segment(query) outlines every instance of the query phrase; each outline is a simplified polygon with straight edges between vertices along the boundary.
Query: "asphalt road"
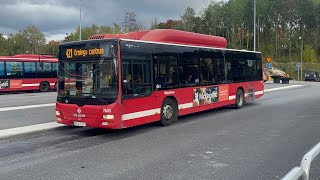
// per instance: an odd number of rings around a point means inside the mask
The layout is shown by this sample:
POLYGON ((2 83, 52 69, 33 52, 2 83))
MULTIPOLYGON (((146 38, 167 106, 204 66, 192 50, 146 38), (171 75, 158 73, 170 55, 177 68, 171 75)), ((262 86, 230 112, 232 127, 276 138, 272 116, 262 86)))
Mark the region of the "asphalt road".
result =
MULTIPOLYGON (((27 106, 31 105, 46 104, 54 104, 50 106, 49 106, 26 109, 22 108, 17 110, 4 111, 0 111, 0 130, 18 127, 20 127, 39 124, 51 122, 55 122, 55 109, 54 105, 56 98, 56 92, 37 93, 29 92, 30 93, 24 92, 17 92, 13 93, 2 93, 0 96, 0 110, 2 108, 27 106)), ((287 86, 294 84, 300 84, 294 81, 288 85, 278 84, 274 84, 270 82, 267 82, 265 88, 267 89, 280 87, 287 86)), ((309 85, 306 81, 304 85, 309 85)))
POLYGON ((9 107, 22 106, 39 104, 54 103, 55 103, 56 99, 56 92, 46 92, 42 93, 38 92, 37 93, 31 92, 21 92, 17 93, 1 93, 0 96, 0 108, 9 107))
MULTIPOLYGON (((48 131, 18 136, 0 140, 0 180, 23 179, 173 179, 279 179, 295 166, 299 165, 303 155, 320 140, 319 127, 320 129, 319 93, 320 83, 314 83, 302 88, 267 93, 264 97, 252 103, 246 105, 243 109, 237 110, 230 108, 224 108, 182 117, 178 123, 168 127, 161 127, 156 124, 150 124, 123 130, 107 130, 84 128, 63 127, 48 131)), ((312 165, 311 172, 312 178, 320 178, 320 161, 316 160, 312 165)))
MULTIPOLYGON (((0 111, 0 130, 5 129, 25 126, 38 124, 50 122, 55 122, 55 106, 53 105, 51 106, 41 107, 26 109, 22 109, 6 111, 0 111)), ((56 92, 36 93, 31 93, 21 92, 19 93, 8 93, 0 95, 0 110, 3 108, 14 107, 34 105, 43 104, 50 104, 50 103, 54 104, 56 100, 56 92)))

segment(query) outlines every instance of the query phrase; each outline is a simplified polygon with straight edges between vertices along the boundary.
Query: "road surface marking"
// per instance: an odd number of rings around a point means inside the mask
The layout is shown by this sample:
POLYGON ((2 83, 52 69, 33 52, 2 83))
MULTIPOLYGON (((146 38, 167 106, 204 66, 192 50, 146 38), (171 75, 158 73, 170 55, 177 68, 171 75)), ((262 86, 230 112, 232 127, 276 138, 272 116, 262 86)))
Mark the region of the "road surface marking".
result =
POLYGON ((0 100, 16 99, 23 99, 21 98, 26 99, 26 98, 43 97, 51 97, 51 96, 55 97, 56 96, 56 92, 55 94, 49 93, 50 94, 37 95, 33 94, 29 94, 26 96, 22 95, 24 96, 18 96, 22 94, 8 94, 8 97, 7 95, 5 96, 0 96, 0 100))
POLYGON ((14 107, 10 107, 0 108, 0 112, 9 111, 15 110, 28 109, 34 108, 43 107, 55 106, 55 103, 47 103, 49 104, 44 104, 32 105, 18 106, 14 107))
POLYGON ((20 127, 7 129, 1 130, 0 131, 0 138, 8 137, 11 136, 18 135, 35 132, 42 131, 64 126, 64 125, 56 123, 57 122, 52 122, 50 123, 46 123, 34 125, 20 127))
MULTIPOLYGON (((15 128, 0 130, 0 138, 8 137, 11 136, 18 135, 35 132, 53 129, 55 128, 64 126, 64 125, 56 123, 57 122, 52 122, 50 123, 46 123, 28 126, 19 127, 15 128)), ((5 111, 17 110, 24 109, 35 108, 40 107, 44 107, 55 106, 55 103, 50 103, 48 104, 44 104, 32 105, 22 106, 12 107, 0 108, 0 112, 5 111)), ((303 87, 303 85, 292 85, 290 86, 283 87, 268 89, 264 90, 264 92, 269 92, 281 90, 290 89, 294 88, 303 87)), ((190 103, 183 105, 187 107, 188 107, 192 104, 190 103)), ((157 109, 157 113, 159 110, 160 109, 157 109)), ((261 92, 257 93, 260 94, 261 92)))
MULTIPOLYGON (((0 112, 7 111, 17 110, 26 109, 34 108, 43 107, 55 106, 55 103, 49 103, 47 104, 28 105, 22 106, 8 107, 0 108, 0 112)), ((264 92, 269 92, 281 90, 290 89, 304 86, 302 85, 292 85, 290 86, 282 87, 269 89, 265 89, 264 92)), ((189 106, 193 103, 186 103, 188 104, 179 105, 179 109, 182 108, 191 107, 189 106)), ((235 96, 229 96, 229 100, 231 100, 235 99, 235 96)), ((258 91, 256 95, 264 94, 262 92, 262 91, 258 91)))
POLYGON ((269 92, 281 90, 290 89, 294 88, 303 87, 303 85, 292 85, 290 86, 282 87, 269 89, 265 89, 264 92, 269 92))

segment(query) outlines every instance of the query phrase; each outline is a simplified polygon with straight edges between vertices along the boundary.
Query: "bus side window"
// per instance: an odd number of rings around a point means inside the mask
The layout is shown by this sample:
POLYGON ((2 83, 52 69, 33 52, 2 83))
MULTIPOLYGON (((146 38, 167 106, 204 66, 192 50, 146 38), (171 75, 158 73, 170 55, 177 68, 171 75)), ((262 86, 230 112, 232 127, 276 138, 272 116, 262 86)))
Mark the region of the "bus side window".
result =
POLYGON ((151 61, 147 61, 149 60, 145 61, 134 61, 132 65, 134 70, 133 73, 132 82, 133 80, 133 95, 136 96, 142 96, 150 94, 152 90, 151 77, 151 61))
POLYGON ((132 95, 132 78, 131 65, 131 61, 126 60, 122 62, 122 82, 123 86, 122 87, 123 93, 125 96, 129 96, 132 95))
POLYGON ((213 63, 213 58, 209 57, 205 58, 202 58, 201 61, 201 67, 200 82, 205 85, 206 84, 213 84, 216 80, 214 68, 213 63))
POLYGON ((51 76, 54 78, 58 77, 57 76, 58 67, 58 63, 51 63, 52 67, 52 71, 51 76))
POLYGON ((6 62, 6 78, 23 78, 23 66, 22 68, 23 63, 21 62, 6 62))
POLYGON ((179 78, 181 82, 180 85, 181 87, 190 86, 195 86, 200 83, 199 77, 200 78, 201 77, 200 74, 200 65, 199 67, 200 60, 199 53, 192 48, 182 48, 180 52, 179 51, 179 78), (180 72, 181 70, 182 72, 181 74, 180 72))
POLYGON ((0 78, 3 79, 5 78, 5 74, 4 69, 5 71, 4 66, 4 62, 0 62, 0 78))
POLYGON ((224 82, 225 80, 225 70, 224 55, 223 57, 222 53, 218 53, 217 55, 217 59, 214 62, 215 67, 217 67, 216 74, 217 78, 216 81, 220 84, 224 82))
POLYGON ((127 97, 138 97, 147 95, 151 94, 152 90, 152 85, 151 81, 152 77, 151 72, 151 63, 150 56, 143 56, 145 55, 137 56, 124 56, 126 55, 122 56, 123 60, 122 61, 122 82, 123 94, 127 97))
POLYGON ((24 62, 24 72, 25 70, 24 77, 27 78, 36 78, 36 63, 34 62, 24 62))
POLYGON ((48 78, 52 77, 51 74, 51 63, 43 63, 43 67, 39 66, 42 64, 38 63, 37 64, 37 77, 40 78, 48 78))
POLYGON ((155 80, 154 78, 155 89, 168 88, 174 87, 178 85, 178 76, 177 69, 178 71, 177 64, 177 56, 173 54, 167 54, 163 53, 165 54, 159 54, 157 57, 158 61, 156 61, 155 62, 155 68, 154 66, 155 74, 155 80))

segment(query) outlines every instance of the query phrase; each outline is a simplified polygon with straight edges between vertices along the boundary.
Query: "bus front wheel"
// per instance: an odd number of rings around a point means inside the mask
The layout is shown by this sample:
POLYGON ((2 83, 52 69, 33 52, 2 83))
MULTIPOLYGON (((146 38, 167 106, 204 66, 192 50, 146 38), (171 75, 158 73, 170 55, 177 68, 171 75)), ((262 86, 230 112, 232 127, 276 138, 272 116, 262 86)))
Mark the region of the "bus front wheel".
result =
POLYGON ((40 92, 44 92, 49 91, 50 87, 50 86, 48 82, 41 82, 40 85, 39 90, 40 92))
POLYGON ((178 117, 177 106, 175 102, 171 99, 170 98, 166 98, 163 102, 162 104, 160 116, 160 121, 161 125, 166 126, 167 126, 177 121, 178 117))
POLYGON ((238 89, 236 93, 236 103, 235 105, 236 109, 239 109, 243 107, 244 103, 244 93, 242 89, 238 89))

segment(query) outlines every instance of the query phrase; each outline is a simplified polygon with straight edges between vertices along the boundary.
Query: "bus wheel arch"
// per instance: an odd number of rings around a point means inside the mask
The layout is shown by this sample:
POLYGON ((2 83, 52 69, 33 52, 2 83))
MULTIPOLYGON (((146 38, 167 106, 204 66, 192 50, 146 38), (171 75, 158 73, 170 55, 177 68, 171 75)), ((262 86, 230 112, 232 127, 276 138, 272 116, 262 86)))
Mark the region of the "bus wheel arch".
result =
POLYGON ((237 109, 241 109, 244 105, 245 99, 245 95, 243 87, 239 87, 236 92, 236 99, 235 108, 237 109))
POLYGON ((41 92, 45 92, 50 90, 50 86, 49 82, 45 81, 43 81, 40 83, 39 90, 41 92))
POLYGON ((161 106, 160 115, 160 124, 164 126, 168 126, 177 121, 178 119, 178 106, 176 98, 172 97, 166 97, 163 101, 161 106))

